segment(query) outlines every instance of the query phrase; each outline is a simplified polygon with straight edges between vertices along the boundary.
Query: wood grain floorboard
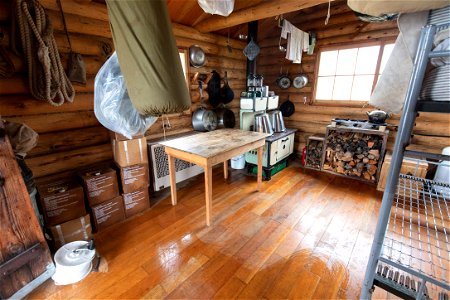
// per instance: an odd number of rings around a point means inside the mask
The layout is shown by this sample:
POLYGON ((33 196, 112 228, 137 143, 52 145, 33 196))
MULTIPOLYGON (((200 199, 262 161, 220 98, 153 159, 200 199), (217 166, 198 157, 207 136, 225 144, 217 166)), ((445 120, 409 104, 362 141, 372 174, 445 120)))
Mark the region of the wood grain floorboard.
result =
MULTIPOLYGON (((338 298, 357 299, 359 295, 382 196, 371 186, 358 182, 300 168, 296 162, 264 183, 260 192, 256 192, 256 178, 239 171, 231 171, 228 180, 223 179, 223 168, 214 168, 213 173, 213 199, 212 222, 210 227, 205 226, 205 208, 203 176, 198 176, 180 185, 178 192, 178 206, 171 206, 169 193, 164 192, 154 199, 151 209, 135 217, 113 226, 95 236, 98 250, 108 264, 108 271, 103 273, 92 273, 81 282, 67 286, 55 286, 51 280, 47 281, 26 298, 31 299, 194 299, 263 299, 329 299, 338 298)), ((393 298, 388 294, 377 289, 374 297, 379 298, 393 298)))

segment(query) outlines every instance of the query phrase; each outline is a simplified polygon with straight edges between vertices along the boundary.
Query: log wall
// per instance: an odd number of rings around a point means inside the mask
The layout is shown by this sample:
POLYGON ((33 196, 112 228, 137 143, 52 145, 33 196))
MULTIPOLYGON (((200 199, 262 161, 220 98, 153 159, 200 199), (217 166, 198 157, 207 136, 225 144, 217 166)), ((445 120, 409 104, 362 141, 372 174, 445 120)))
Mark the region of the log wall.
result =
MULTIPOLYGON (((288 20, 302 30, 315 32, 318 38, 314 55, 304 53, 301 65, 292 63, 284 58, 285 53, 278 50, 279 37, 281 30, 274 19, 270 28, 262 28, 263 32, 270 32, 269 36, 258 42, 261 47, 261 55, 258 62, 258 73, 263 74, 265 83, 280 96, 280 103, 286 100, 289 95, 291 101, 295 103, 295 113, 289 118, 285 118, 286 126, 298 129, 296 136, 296 150, 301 153, 308 136, 316 134, 325 134, 325 128, 333 118, 367 119, 366 112, 375 109, 363 103, 352 103, 344 101, 313 101, 316 73, 318 69, 318 52, 321 47, 354 43, 368 43, 375 41, 395 42, 398 32, 397 26, 395 21, 379 23, 366 23, 359 20, 343 1, 335 1, 331 8, 331 17, 327 26, 323 25, 327 12, 327 4, 303 12, 293 16, 288 20), (279 89, 275 82, 280 73, 281 65, 284 73, 288 69, 291 78, 302 72, 308 74, 309 82, 305 88, 297 89, 292 87, 286 90, 279 89), (308 103, 304 104, 305 96, 308 103)), ((411 148, 424 151, 439 152, 445 147, 450 145, 450 119, 448 115, 421 113, 417 121, 412 142, 411 148)), ((389 136, 387 149, 392 151, 396 133, 394 127, 389 136)), ((395 115, 388 119, 389 124, 398 125, 400 115, 395 115)))
MULTIPOLYGON (((72 171, 84 166, 111 159, 112 155, 108 132, 97 120, 93 111, 94 78, 99 69, 106 60, 113 47, 106 6, 100 3, 69 0, 62 1, 72 45, 74 51, 82 54, 86 65, 88 80, 86 87, 74 86, 77 93, 73 104, 66 103, 59 107, 54 107, 42 101, 35 100, 29 92, 26 71, 26 65, 22 59, 14 55, 8 50, 10 42, 10 18, 9 5, 12 1, 0 0, 0 42, 7 50, 15 66, 16 71, 7 78, 0 78, 0 116, 4 119, 27 124, 40 134, 38 145, 28 154, 26 162, 33 171, 35 178, 61 172, 72 171)), ((227 49, 227 38, 212 34, 202 34, 191 28, 177 24, 172 24, 178 47, 182 49, 187 49, 194 44, 200 45, 205 51, 208 60, 203 68, 188 67, 190 78, 195 72, 208 73, 214 69, 222 75, 227 69, 230 85, 237 97, 227 106, 233 110, 238 118, 239 94, 245 87, 245 76, 246 60, 242 53, 245 43, 231 39, 232 52, 227 49)), ((56 0, 40 0, 53 24, 55 36, 64 66, 70 49, 64 34, 62 20, 56 0)), ((191 113, 168 116, 171 128, 166 130, 166 135, 191 131, 191 113)), ((149 138, 163 137, 162 122, 160 117, 145 135, 149 138)), ((197 82, 190 82, 190 89, 193 111, 199 106, 200 100, 197 82)), ((208 94, 204 92, 205 100, 208 94)))

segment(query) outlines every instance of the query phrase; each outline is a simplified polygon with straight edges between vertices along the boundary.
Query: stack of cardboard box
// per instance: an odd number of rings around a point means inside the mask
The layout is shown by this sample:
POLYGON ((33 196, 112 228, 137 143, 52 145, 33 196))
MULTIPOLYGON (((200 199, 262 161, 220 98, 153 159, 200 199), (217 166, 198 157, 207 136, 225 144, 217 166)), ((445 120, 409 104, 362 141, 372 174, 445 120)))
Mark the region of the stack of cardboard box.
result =
POLYGON ((116 171, 109 167, 95 167, 79 173, 79 175, 83 182, 89 206, 91 210, 95 228, 98 231, 125 219, 123 200, 119 193, 116 171))
POLYGON ((38 197, 40 209, 44 216, 45 226, 45 234, 51 245, 55 250, 68 242, 79 240, 88 240, 92 238, 92 230, 90 222, 89 214, 86 213, 83 189, 81 185, 74 180, 69 178, 60 178, 56 179, 54 178, 47 178, 37 182, 38 197))
POLYGON ((125 210, 125 214, 127 218, 141 212, 150 207, 149 195, 148 191, 149 183, 149 176, 147 150, 147 143, 145 137, 141 136, 137 136, 132 139, 128 139, 120 134, 115 133, 111 133, 114 158, 116 164, 119 170, 120 184, 125 210))

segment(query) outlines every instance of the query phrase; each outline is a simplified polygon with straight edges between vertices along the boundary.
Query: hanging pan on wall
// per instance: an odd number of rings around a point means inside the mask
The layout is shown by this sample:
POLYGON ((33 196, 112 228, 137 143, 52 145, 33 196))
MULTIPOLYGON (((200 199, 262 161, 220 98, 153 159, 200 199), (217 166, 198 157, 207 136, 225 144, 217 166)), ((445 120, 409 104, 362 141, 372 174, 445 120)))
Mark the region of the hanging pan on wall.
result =
POLYGON ((290 97, 288 94, 288 97, 286 101, 281 104, 280 108, 281 114, 282 112, 283 117, 288 117, 292 116, 295 111, 295 107, 293 102, 290 101, 290 97))
POLYGON ((302 88, 306 86, 308 82, 308 78, 306 74, 304 74, 302 66, 300 65, 301 70, 300 74, 295 77, 294 78, 292 83, 294 87, 298 89, 302 88))
POLYGON ((217 117, 216 113, 210 110, 206 109, 205 104, 203 99, 203 95, 202 82, 198 81, 200 93, 201 105, 192 115, 192 125, 194 130, 203 132, 208 131, 212 131, 216 129, 217 125, 217 117))
POLYGON ((189 54, 190 62, 193 67, 198 68, 202 67, 205 63, 206 58, 205 53, 203 49, 197 45, 192 45, 189 49, 189 54))
POLYGON ((283 75, 282 71, 282 67, 281 65, 280 71, 280 75, 276 82, 279 88, 284 89, 288 89, 291 85, 291 80, 288 76, 288 70, 285 75, 284 73, 283 75))

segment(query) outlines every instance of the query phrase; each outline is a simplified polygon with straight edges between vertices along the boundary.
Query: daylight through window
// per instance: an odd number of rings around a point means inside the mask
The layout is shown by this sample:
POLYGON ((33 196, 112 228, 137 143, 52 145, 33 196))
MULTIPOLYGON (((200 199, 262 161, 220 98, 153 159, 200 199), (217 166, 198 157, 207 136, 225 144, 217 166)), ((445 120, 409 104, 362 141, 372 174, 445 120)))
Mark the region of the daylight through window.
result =
POLYGON ((317 82, 315 100, 341 100, 368 101, 376 82, 383 71, 387 61, 393 49, 393 44, 380 44, 376 45, 352 48, 345 48, 321 51, 317 82))

